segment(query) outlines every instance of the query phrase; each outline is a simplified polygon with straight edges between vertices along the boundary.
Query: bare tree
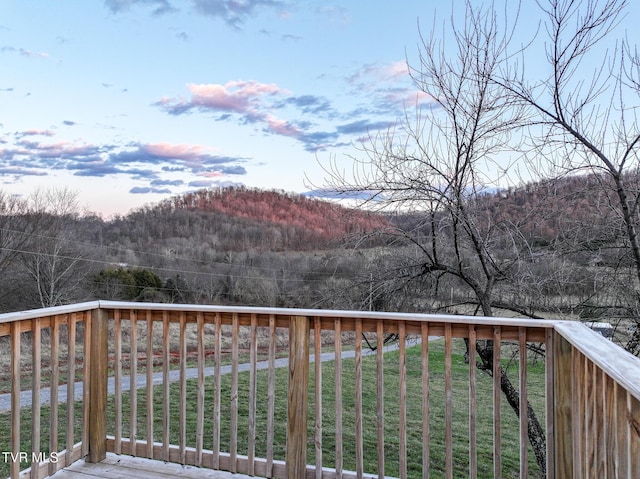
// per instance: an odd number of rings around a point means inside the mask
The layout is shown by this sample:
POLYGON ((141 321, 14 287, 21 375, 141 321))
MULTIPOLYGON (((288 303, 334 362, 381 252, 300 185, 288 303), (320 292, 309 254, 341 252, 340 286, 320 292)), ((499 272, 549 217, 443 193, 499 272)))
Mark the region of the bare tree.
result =
POLYGON ((89 274, 88 268, 82 252, 82 245, 74 240, 73 228, 79 216, 77 194, 66 188, 60 189, 36 190, 28 200, 29 209, 27 218, 29 243, 20 253, 20 262, 26 277, 23 293, 31 295, 33 304, 42 307, 56 306, 76 300, 89 274))
MULTIPOLYGON (((353 157, 353 175, 347 178, 335 161, 326 169, 327 179, 323 187, 352 197, 364 191, 371 195, 359 206, 386 211, 398 211, 416 220, 384 232, 393 238, 403 256, 398 266, 386 279, 399 291, 406 283, 419 282, 437 291, 446 281, 458 291, 469 291, 473 309, 469 311, 493 316, 496 290, 501 282, 508 281, 526 247, 519 223, 512 221, 496 221, 481 199, 483 195, 501 179, 495 172, 501 170, 495 160, 505 151, 514 149, 514 132, 524 124, 526 109, 494 81, 509 58, 508 46, 513 32, 504 27, 510 23, 490 8, 476 8, 467 0, 464 17, 454 17, 440 30, 434 27, 428 36, 421 35, 418 66, 409 69, 416 85, 431 101, 418 107, 415 118, 409 113, 397 127, 374 137, 361 147, 362 156, 353 157)), ((545 435, 536 414, 529 405, 528 412, 529 438, 541 471, 546 471, 545 435)), ((478 342, 479 367, 491 374, 493 368, 492 341, 478 342)), ((518 392, 503 369, 500 380, 502 390, 514 411, 519 415, 518 392)))
MULTIPOLYGON (((633 269, 636 279, 632 281, 627 306, 630 317, 640 318, 640 191, 638 153, 640 146, 640 127, 637 114, 637 105, 640 92, 640 55, 626 37, 612 38, 625 16, 627 0, 538 0, 543 15, 546 35, 544 51, 537 42, 521 52, 528 61, 534 60, 542 52, 550 73, 547 77, 531 76, 521 62, 519 70, 513 67, 505 69, 494 77, 495 81, 531 112, 531 147, 538 166, 542 166, 548 176, 586 171, 602 181, 595 187, 607 195, 611 225, 617 233, 612 246, 622 253, 618 264, 633 269)), ((626 349, 635 354, 640 353, 640 322, 636 319, 633 333, 626 343, 626 349)))

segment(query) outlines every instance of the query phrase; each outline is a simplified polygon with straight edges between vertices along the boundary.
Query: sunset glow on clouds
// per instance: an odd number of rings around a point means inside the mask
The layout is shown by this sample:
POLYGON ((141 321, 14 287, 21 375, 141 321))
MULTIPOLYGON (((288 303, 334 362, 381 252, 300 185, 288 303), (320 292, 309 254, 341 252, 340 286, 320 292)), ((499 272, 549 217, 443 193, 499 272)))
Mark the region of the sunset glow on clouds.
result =
POLYGON ((78 191, 89 209, 107 214, 126 211, 138 205, 197 188, 240 184, 304 192, 304 176, 321 180, 318 160, 353 154, 355 145, 365 135, 389 128, 409 109, 431 100, 413 86, 405 58, 407 49, 417 41, 416 17, 429 18, 438 2, 405 1, 402 10, 386 2, 332 5, 323 1, 287 2, 276 0, 106 0, 102 2, 65 1, 0 5, 0 58, 4 64, 0 83, 0 189, 20 195, 46 185, 66 186, 78 191), (110 194, 96 191, 96 185, 110 194))

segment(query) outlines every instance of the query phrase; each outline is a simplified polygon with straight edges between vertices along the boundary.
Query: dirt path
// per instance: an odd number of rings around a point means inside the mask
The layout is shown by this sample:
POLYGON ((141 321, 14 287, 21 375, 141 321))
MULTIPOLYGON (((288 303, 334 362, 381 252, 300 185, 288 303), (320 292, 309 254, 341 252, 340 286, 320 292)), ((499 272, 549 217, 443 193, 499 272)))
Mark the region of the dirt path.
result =
MULTIPOLYGON (((11 393, 0 394, 0 414, 11 411, 11 393)), ((21 391, 20 398, 21 408, 29 408, 32 404, 32 390, 21 391)), ((51 388, 41 388, 40 393, 40 402, 42 406, 50 404, 51 388)), ((58 387, 58 402, 62 404, 67 402, 67 384, 58 387)), ((75 382, 74 397, 76 401, 81 400, 83 395, 83 382, 75 382)), ((139 374, 136 378, 136 389, 146 388, 146 374, 139 374)), ((122 376, 121 381, 121 391, 125 392, 130 390, 130 376, 122 376)), ((196 379, 198 375, 198 368, 187 368, 186 373, 186 379, 196 379)), ((180 370, 170 370, 169 375, 169 382, 176 382, 180 380, 180 370)), ((155 386, 163 383, 163 372, 153 373, 152 381, 155 386)), ((115 392, 115 381, 114 377, 108 377, 108 394, 112 396, 115 392)), ((288 358, 275 359, 275 368, 283 368, 288 366, 288 358)), ((321 362, 333 361, 336 355, 332 352, 321 354, 321 362)), ((343 359, 355 358, 355 351, 346 351, 341 354, 343 359)), ((257 363, 257 370, 263 370, 269 367, 268 361, 261 361, 257 363)), ((249 371, 250 363, 243 363, 238 366, 238 372, 249 371)), ((231 374, 231 365, 221 366, 221 375, 231 374)), ((214 367, 205 367, 204 372, 205 376, 214 376, 214 367)), ((384 347, 385 352, 398 349, 397 343, 384 347)), ((363 355, 375 354, 375 350, 363 349, 363 355)), ((311 363, 315 362, 315 356, 310 356, 311 363)))

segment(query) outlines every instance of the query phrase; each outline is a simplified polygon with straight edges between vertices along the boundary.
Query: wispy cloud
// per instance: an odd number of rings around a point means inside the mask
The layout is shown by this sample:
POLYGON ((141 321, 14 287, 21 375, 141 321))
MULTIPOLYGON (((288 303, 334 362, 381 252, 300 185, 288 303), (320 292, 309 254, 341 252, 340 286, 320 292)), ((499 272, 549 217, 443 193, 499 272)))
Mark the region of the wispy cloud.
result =
POLYGON ((130 188, 129 193, 134 194, 170 194, 173 192, 167 188, 160 188, 149 186, 143 186, 145 187, 138 186, 130 188))
POLYGON ((259 10, 266 9, 280 9, 284 6, 282 2, 274 0, 192 0, 196 11, 209 16, 219 18, 229 25, 235 28, 239 28, 246 20, 256 14, 259 10))
POLYGON ((35 58, 50 59, 50 54, 43 52, 35 52, 28 49, 10 46, 5 45, 5 46, 0 47, 0 52, 17 53, 25 57, 31 57, 35 58))
POLYGON ((129 10, 131 7, 136 5, 151 6, 155 15, 160 15, 176 11, 178 10, 167 0, 105 0, 105 6, 114 13, 118 13, 129 10))
POLYGON ((51 130, 31 129, 20 132, 16 132, 15 134, 16 138, 21 138, 27 136, 48 136, 50 137, 56 135, 51 130))
POLYGON ((340 136, 351 136, 374 130, 386 129, 393 123, 388 120, 374 120, 369 118, 376 115, 395 116, 399 114, 402 99, 393 97, 397 92, 391 88, 378 94, 378 102, 371 102, 370 98, 363 98, 367 106, 355 111, 341 113, 335 110, 330 101, 326 97, 309 94, 296 95, 274 83, 262 83, 255 81, 231 81, 224 84, 186 84, 191 96, 164 97, 154 104, 170 115, 181 115, 197 112, 213 114, 216 121, 234 121, 244 125, 257 125, 263 133, 287 137, 301 142, 307 151, 316 152, 335 147, 349 145, 350 139, 340 140, 340 136), (333 125, 340 118, 345 123, 327 130, 319 130, 316 123, 321 120, 329 120, 333 125), (289 114, 289 118, 282 117, 289 114))
POLYGON ((146 186, 138 185, 137 193, 143 192, 145 187, 157 192, 185 185, 185 180, 190 177, 194 182, 198 178, 221 178, 246 175, 247 171, 243 165, 246 159, 238 157, 221 155, 210 148, 199 145, 160 143, 149 144, 135 143, 124 146, 82 144, 63 141, 40 141, 40 137, 51 137, 55 134, 48 130, 39 130, 33 129, 13 133, 4 140, 0 149, 0 173, 15 179, 29 175, 43 176, 65 171, 77 176, 86 177, 104 177, 112 175, 122 175, 140 182, 145 182, 146 186), (184 179, 177 179, 173 176, 177 173, 184 175, 184 179))
MULTIPOLYGON (((233 28, 238 29, 250 18, 262 10, 274 9, 279 11, 284 7, 284 3, 276 0, 190 0, 193 10, 200 14, 221 20, 233 28)), ((105 0, 105 6, 113 13, 121 13, 129 10, 134 6, 138 5, 143 6, 150 6, 154 15, 161 15, 175 12, 179 10, 175 5, 180 3, 167 0, 105 0)))

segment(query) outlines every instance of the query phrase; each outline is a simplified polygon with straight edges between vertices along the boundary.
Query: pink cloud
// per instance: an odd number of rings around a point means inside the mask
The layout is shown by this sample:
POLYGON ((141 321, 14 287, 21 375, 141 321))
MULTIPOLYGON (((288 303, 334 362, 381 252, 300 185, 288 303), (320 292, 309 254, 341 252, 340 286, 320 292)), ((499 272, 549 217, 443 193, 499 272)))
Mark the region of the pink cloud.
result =
POLYGON ((268 115, 265 119, 269 130, 274 133, 279 135, 297 138, 301 137, 304 134, 301 130, 290 123, 284 120, 282 120, 271 115, 268 115))
POLYGON ((230 81, 224 85, 220 84, 189 84, 187 86, 192 95, 191 101, 191 105, 210 109, 250 114, 254 116, 257 114, 257 110, 261 109, 261 98, 268 95, 287 94, 286 90, 282 89, 275 84, 266 84, 252 81, 248 82, 242 81, 230 81))
POLYGON ((31 129, 24 131, 20 132, 16 132, 15 136, 20 138, 26 136, 48 136, 50 137, 55 135, 55 133, 49 130, 35 129, 31 129))
POLYGON ((406 79, 409 73, 409 70, 406 61, 397 61, 389 65, 384 66, 379 69, 379 72, 382 78, 387 80, 391 80, 399 78, 406 79))
POLYGON ((150 144, 144 145, 143 149, 149 153, 160 157, 171 158, 197 158, 205 155, 212 154, 211 149, 198 145, 171 144, 167 143, 159 143, 155 144, 150 144))

